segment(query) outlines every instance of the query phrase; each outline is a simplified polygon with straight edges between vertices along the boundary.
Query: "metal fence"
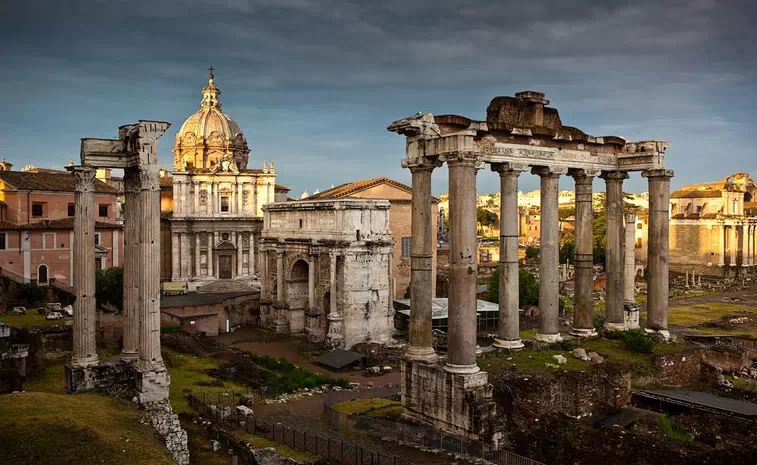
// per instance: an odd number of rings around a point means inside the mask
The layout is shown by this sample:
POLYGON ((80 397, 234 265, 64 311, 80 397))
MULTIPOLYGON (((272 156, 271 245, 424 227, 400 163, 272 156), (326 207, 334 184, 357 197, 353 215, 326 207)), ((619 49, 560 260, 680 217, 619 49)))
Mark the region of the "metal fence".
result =
MULTIPOLYGON (((328 422, 341 429, 363 431, 371 433, 384 439, 389 438, 404 443, 431 449, 441 450, 462 456, 483 460, 499 465, 545 465, 540 462, 520 455, 506 449, 498 448, 486 443, 465 438, 438 430, 430 427, 405 423, 388 421, 362 415, 349 415, 336 411, 331 406, 342 401, 338 396, 330 396, 324 404, 324 415, 328 422)), ((376 393, 375 397, 382 397, 382 394, 376 393)))
MULTIPOLYGON (((235 408, 226 410, 197 397, 191 393, 187 395, 189 406, 202 415, 229 426, 240 428, 249 433, 287 446, 295 450, 306 452, 323 457, 331 463, 346 465, 413 465, 412 463, 401 458, 370 450, 349 441, 334 439, 316 434, 310 433, 280 424, 266 423, 258 420, 253 416, 244 416, 235 408)), ((243 457, 243 463, 254 463, 251 457, 243 457)))

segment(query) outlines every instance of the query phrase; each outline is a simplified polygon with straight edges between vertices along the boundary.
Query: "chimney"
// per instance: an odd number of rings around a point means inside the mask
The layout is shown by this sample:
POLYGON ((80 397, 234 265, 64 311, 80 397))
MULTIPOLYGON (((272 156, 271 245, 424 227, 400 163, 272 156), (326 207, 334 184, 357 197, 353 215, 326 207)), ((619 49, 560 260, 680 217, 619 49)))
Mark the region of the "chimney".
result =
POLYGON ((525 103, 525 111, 526 121, 528 125, 543 126, 544 124, 544 117, 543 112, 544 106, 550 103, 545 97, 544 93, 532 91, 523 91, 515 94, 516 98, 525 103))

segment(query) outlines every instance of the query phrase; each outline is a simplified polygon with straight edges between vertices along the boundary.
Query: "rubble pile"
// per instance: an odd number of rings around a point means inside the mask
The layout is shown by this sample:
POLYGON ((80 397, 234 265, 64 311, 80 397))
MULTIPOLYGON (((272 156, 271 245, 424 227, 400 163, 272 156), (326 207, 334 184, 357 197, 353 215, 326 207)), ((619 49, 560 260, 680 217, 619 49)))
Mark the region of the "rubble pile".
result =
POLYGON ((181 426, 178 416, 174 414, 168 400, 165 401, 145 404, 146 417, 140 422, 144 424, 149 423, 158 434, 164 438, 167 449, 175 462, 179 465, 188 465, 190 462, 189 458, 188 441, 187 432, 181 426))

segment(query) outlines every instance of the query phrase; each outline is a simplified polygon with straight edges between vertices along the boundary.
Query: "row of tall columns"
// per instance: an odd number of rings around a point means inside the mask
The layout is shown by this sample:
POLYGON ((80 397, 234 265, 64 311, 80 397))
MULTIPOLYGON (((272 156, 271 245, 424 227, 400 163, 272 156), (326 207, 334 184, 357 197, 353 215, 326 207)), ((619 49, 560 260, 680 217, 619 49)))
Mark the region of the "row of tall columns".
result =
POLYGON ((76 278, 74 282, 74 292, 76 299, 73 305, 74 311, 73 351, 71 363, 72 368, 88 368, 98 365, 99 359, 96 349, 96 311, 95 288, 95 224, 94 197, 96 170, 84 167, 78 167, 73 169, 75 180, 74 250, 74 271, 76 278))
MULTIPOLYGON (((174 209, 177 216, 206 214, 221 213, 221 199, 220 183, 213 181, 183 181, 176 181, 174 209), (207 206, 204 210, 200 204, 200 193, 204 186, 208 193, 207 206)), ((236 182, 231 184, 231 189, 229 193, 229 211, 224 213, 241 215, 247 213, 256 214, 258 198, 256 183, 240 183, 236 182), (244 192, 248 193, 249 205, 245 206, 243 200, 244 192)))
POLYGON ((574 170, 571 174, 575 181, 575 207, 576 211, 575 236, 576 247, 574 269, 574 323, 572 334, 579 337, 591 337, 597 334, 593 326, 593 191, 592 187, 594 178, 594 173, 583 170, 574 170))
MULTIPOLYGON (((177 232, 172 234, 172 279, 176 280, 207 277, 212 278, 218 275, 213 265, 213 249, 218 242, 218 232, 212 232, 206 233, 208 242, 207 251, 207 276, 202 276, 201 271, 201 257, 202 253, 201 240, 201 233, 191 233, 177 232), (194 250, 192 250, 192 242, 194 242, 194 250), (194 270, 191 268, 194 262, 194 270), (193 235, 194 241, 190 240, 193 235)), ((248 274, 244 274, 244 232, 233 232, 235 237, 233 241, 237 249, 237 265, 236 276, 255 276, 255 233, 249 233, 248 274)))
POLYGON ((606 248, 605 252, 606 292, 605 302, 606 308, 606 317, 605 328, 612 331, 625 330, 624 295, 624 281, 623 210, 623 195, 622 186, 623 180, 628 178, 628 174, 624 172, 615 171, 603 173, 601 177, 606 181, 606 248))

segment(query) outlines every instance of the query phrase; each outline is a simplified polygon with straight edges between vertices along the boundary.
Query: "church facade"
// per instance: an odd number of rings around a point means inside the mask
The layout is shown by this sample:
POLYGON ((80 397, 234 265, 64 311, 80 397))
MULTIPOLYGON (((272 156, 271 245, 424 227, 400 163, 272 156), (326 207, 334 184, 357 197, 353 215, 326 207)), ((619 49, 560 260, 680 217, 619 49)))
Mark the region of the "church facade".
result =
MULTIPOLYGON (((254 280, 259 270, 257 249, 263 224, 263 205, 276 201, 277 189, 274 163, 263 162, 261 168, 248 167, 250 150, 240 126, 227 114, 221 110, 220 91, 214 84, 214 76, 211 69, 208 84, 202 91, 201 108, 185 121, 175 138, 173 171, 162 179, 164 195, 162 201, 163 216, 161 241, 163 250, 161 279, 177 282, 187 282, 191 291, 212 280, 254 280)), ((278 186, 279 194, 286 194, 284 186, 278 186)))

